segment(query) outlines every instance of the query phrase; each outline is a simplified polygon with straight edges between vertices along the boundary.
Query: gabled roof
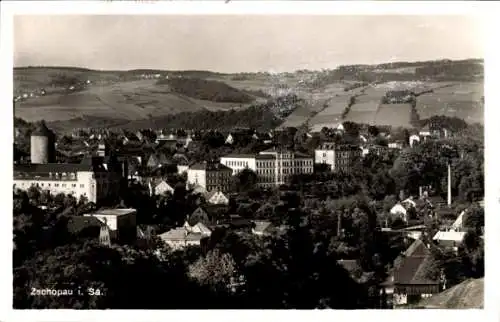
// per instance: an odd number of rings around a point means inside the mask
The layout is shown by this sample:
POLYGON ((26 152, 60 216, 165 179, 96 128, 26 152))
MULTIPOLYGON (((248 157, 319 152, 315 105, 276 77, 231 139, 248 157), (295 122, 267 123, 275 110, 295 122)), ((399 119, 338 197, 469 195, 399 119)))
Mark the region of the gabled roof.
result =
POLYGON ((426 277, 426 272, 430 267, 432 260, 430 256, 420 257, 421 256, 415 257, 411 256, 403 259, 402 263, 399 267, 395 269, 394 274, 394 283, 397 284, 415 285, 416 284, 438 284, 439 282, 430 279, 426 277))
POLYGON ((253 221, 255 225, 254 230, 256 232, 260 233, 264 233, 269 230, 272 226, 271 222, 267 221, 253 221))
POLYGON ((428 255, 430 255, 430 251, 427 246, 426 246, 422 240, 415 240, 408 248, 404 253, 405 257, 411 257, 409 256, 420 257, 424 257, 428 255))

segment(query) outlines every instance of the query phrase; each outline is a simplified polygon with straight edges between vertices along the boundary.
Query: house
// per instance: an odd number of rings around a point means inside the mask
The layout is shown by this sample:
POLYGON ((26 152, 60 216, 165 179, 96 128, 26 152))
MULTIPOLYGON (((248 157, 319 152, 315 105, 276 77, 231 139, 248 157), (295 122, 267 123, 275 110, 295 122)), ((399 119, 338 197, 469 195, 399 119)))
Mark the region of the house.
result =
POLYGON ((162 181, 157 182, 153 188, 152 191, 154 195, 164 195, 168 193, 173 194, 174 192, 174 188, 169 185, 165 180, 160 180, 162 181))
POLYGON ((219 191, 210 191, 212 192, 207 192, 205 195, 205 199, 208 203, 213 204, 222 204, 226 205, 229 204, 229 198, 221 192, 219 191))
POLYGON ((429 248, 424 244, 422 240, 415 240, 404 253, 395 260, 393 269, 388 280, 383 285, 385 288, 385 292, 391 302, 396 306, 409 304, 417 302, 424 298, 429 297, 441 291, 441 281, 432 280, 426 277, 426 272, 432 264, 432 258, 429 248))
POLYGON ((187 218, 186 222, 191 226, 193 226, 200 222, 204 224, 205 225, 210 225, 211 221, 208 214, 203 208, 199 207, 190 215, 187 218))
POLYGON ((192 246, 196 246, 201 247, 203 240, 205 240, 209 237, 201 233, 193 232, 188 231, 185 227, 179 227, 181 228, 176 228, 159 235, 159 238, 163 241, 170 247, 175 250, 178 250, 187 247, 192 246))
POLYGON ((111 233, 115 235, 117 239, 123 242, 128 241, 134 241, 137 235, 137 229, 136 218, 137 210, 129 208, 127 209, 101 209, 88 214, 84 214, 85 217, 92 217, 96 218, 100 221, 107 225, 111 233))
POLYGON ((466 232, 452 231, 439 231, 433 236, 433 241, 440 246, 454 251, 458 251, 458 247, 462 244, 466 234, 468 234, 466 232))
POLYGON ((187 220, 183 226, 184 229, 190 233, 200 234, 205 237, 210 237, 212 230, 208 228, 205 224, 201 222, 197 222, 197 223, 193 225, 189 225, 191 224, 187 220))
POLYGON ((200 185, 208 191, 217 191, 228 192, 230 189, 232 173, 233 173, 232 169, 220 163, 203 161, 190 166, 187 172, 187 183, 193 184, 200 185))
POLYGON ((259 221, 255 220, 254 222, 253 220, 254 226, 252 229, 252 233, 259 236, 267 236, 271 234, 272 233, 272 229, 273 227, 271 222, 267 221, 259 221))
POLYGON ((431 130, 429 125, 428 124, 426 125, 420 129, 419 134, 419 136, 424 138, 424 140, 431 136, 431 130))

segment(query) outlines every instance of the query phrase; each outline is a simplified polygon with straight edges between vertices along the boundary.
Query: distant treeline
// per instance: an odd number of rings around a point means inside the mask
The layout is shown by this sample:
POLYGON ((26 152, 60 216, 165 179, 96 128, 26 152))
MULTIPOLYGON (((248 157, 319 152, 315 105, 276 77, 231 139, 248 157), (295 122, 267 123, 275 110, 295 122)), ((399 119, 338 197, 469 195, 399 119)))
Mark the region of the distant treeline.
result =
POLYGON ((345 81, 350 81, 374 83, 395 81, 481 81, 484 76, 484 68, 482 59, 471 59, 458 61, 444 60, 420 62, 404 62, 390 63, 375 65, 350 65, 340 66, 334 70, 323 71, 309 84, 314 88, 322 87, 336 82, 345 81), (404 72, 390 71, 408 67, 415 67, 415 72, 404 72))
POLYGON ((248 103, 255 101, 253 97, 222 82, 202 79, 198 78, 185 78, 175 77, 177 78, 162 79, 157 82, 158 85, 168 85, 172 91, 197 99, 206 100, 217 102, 248 103))
POLYGON ((146 120, 140 120, 121 125, 119 127, 132 129, 151 128, 159 129, 168 128, 181 128, 202 130, 213 129, 230 129, 236 127, 247 127, 265 131, 276 128, 282 122, 273 112, 270 108, 263 106, 252 106, 243 110, 220 111, 213 112, 211 111, 185 112, 166 116, 156 117, 146 120))

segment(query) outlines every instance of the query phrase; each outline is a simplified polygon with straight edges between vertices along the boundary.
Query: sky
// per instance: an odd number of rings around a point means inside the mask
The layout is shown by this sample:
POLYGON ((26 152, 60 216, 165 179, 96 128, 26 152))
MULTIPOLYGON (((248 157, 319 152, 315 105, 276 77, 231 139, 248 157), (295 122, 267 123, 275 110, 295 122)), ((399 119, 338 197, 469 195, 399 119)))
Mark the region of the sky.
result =
POLYGON ((480 24, 470 16, 324 16, 230 15, 223 16, 205 15, 173 15, 143 16, 119 15, 27 16, 14 17, 14 66, 68 66, 115 70, 140 69, 189 70, 209 70, 219 72, 293 71, 299 69, 333 69, 339 65, 384 63, 394 61, 416 61, 420 60, 483 58, 483 45, 479 36, 480 24))

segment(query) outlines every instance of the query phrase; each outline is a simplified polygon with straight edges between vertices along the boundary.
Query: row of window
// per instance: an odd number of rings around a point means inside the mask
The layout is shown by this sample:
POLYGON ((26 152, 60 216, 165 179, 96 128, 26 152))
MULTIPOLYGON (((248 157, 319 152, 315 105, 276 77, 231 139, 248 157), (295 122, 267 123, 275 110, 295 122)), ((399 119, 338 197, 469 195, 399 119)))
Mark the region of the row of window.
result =
MULTIPOLYGON (((22 182, 21 185, 23 188, 26 184, 26 186, 33 186, 33 185, 37 187, 52 187, 52 185, 51 183, 47 183, 45 186, 45 183, 38 183, 34 184, 30 183, 26 183, 22 182)), ((69 188, 69 184, 63 183, 64 184, 55 183, 54 182, 53 187, 60 187, 60 186, 64 188, 68 186, 69 188)), ((77 187, 77 184, 71 184, 72 189, 77 187)), ((84 184, 80 184, 79 186, 80 188, 84 188, 85 186, 84 184)), ((14 187, 16 187, 16 184, 14 184, 14 187)))
POLYGON ((226 164, 227 166, 232 167, 248 167, 248 162, 246 161, 227 161, 226 164))

